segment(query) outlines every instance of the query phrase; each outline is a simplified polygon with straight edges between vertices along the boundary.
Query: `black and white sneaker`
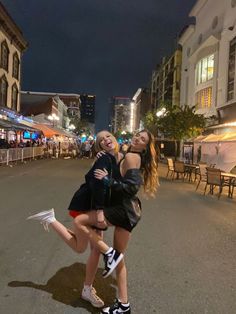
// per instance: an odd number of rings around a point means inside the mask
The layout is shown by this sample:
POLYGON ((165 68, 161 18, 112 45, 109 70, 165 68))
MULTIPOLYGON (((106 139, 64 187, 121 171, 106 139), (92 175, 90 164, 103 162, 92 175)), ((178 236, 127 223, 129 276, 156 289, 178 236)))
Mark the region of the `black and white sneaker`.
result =
POLYGON ((102 310, 101 314, 120 314, 124 313, 127 314, 131 314, 130 304, 129 303, 125 304, 122 303, 118 300, 116 300, 114 304, 110 307, 107 307, 102 310))
POLYGON ((112 248, 110 248, 108 252, 104 254, 104 258, 105 268, 102 274, 103 278, 105 278, 109 276, 117 266, 123 258, 123 254, 119 252, 112 248))

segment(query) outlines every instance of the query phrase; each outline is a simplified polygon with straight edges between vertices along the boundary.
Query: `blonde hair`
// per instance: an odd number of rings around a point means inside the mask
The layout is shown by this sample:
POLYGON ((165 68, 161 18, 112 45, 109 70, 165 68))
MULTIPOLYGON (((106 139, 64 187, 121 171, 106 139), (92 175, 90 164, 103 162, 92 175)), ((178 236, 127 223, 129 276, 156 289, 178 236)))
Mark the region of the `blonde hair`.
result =
POLYGON ((95 151, 98 152, 102 151, 103 150, 100 144, 103 138, 103 137, 102 133, 106 132, 107 133, 112 137, 112 141, 114 142, 115 146, 114 150, 115 154, 118 154, 119 150, 119 145, 115 137, 110 132, 106 130, 101 130, 103 131, 98 132, 96 136, 95 147, 95 151))
POLYGON ((149 196, 154 197, 158 187, 159 186, 158 171, 157 153, 155 147, 155 139, 152 133, 147 130, 143 130, 138 133, 145 132, 146 132, 149 138, 149 140, 145 150, 142 154, 141 156, 142 160, 141 165, 141 170, 143 175, 144 183, 144 192, 146 196, 149 196))

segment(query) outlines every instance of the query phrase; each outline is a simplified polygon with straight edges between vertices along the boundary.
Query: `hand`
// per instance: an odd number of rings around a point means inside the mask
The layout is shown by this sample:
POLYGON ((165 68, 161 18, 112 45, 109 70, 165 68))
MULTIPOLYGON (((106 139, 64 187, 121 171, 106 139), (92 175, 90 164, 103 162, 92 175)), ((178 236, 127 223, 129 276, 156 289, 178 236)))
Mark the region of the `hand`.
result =
POLYGON ((108 227, 106 221, 105 220, 103 221, 97 221, 96 226, 98 229, 99 230, 105 230, 103 231, 107 230, 108 227))
POLYGON ((98 159, 107 153, 105 151, 101 151, 96 154, 96 158, 98 159))
POLYGON ((94 171, 94 175, 96 179, 101 180, 108 175, 108 171, 104 168, 103 170, 101 169, 97 169, 94 171))

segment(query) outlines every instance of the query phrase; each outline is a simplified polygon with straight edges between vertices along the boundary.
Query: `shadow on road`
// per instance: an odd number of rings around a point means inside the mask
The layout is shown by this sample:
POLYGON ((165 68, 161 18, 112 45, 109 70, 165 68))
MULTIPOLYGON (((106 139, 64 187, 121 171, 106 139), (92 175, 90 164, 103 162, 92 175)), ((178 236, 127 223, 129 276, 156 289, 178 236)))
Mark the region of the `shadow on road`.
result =
MULTIPOLYGON (((81 299, 80 296, 82 290, 85 271, 85 265, 80 263, 75 263, 70 266, 62 268, 56 272, 56 274, 51 278, 48 281, 45 285, 38 284, 30 281, 12 281, 8 283, 8 286, 17 288, 18 287, 27 287, 41 290, 52 294, 52 298, 55 300, 70 306, 78 308, 84 308, 91 312, 89 313, 98 313, 98 309, 94 309, 89 303, 81 299)), ((105 280, 101 277, 102 269, 99 269, 96 277, 95 284, 98 294, 104 301, 106 305, 112 303, 116 296, 115 280, 111 277, 105 280)))

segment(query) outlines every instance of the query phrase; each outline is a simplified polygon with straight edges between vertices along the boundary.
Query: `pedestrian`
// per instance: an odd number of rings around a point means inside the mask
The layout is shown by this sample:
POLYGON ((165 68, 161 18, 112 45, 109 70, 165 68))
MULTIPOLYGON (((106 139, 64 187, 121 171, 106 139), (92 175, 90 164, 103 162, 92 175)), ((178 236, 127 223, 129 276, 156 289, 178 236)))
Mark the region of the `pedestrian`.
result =
MULTIPOLYGON (((85 212, 89 211, 93 212, 95 218, 93 223, 97 233, 102 237, 102 230, 106 229, 107 225, 104 221, 103 208, 105 204, 108 205, 109 199, 109 195, 106 191, 104 194, 104 186, 102 182, 94 177, 94 173, 95 169, 107 169, 109 174, 112 170, 114 174, 113 168, 117 168, 117 161, 119 160, 120 156, 118 144, 115 138, 108 131, 102 131, 97 134, 96 144, 96 151, 104 151, 108 153, 98 159, 90 170, 85 176, 85 182, 74 195, 69 206, 69 213, 71 217, 75 218, 85 212)), ((85 235, 79 235, 79 243, 77 239, 78 232, 69 230, 64 226, 53 218, 53 210, 51 210, 28 217, 30 219, 39 219, 47 230, 49 222, 53 228, 73 250, 80 253, 86 250, 89 240, 85 235), (81 247, 76 244, 80 243, 81 247)), ((84 285, 82 292, 82 298, 90 302, 95 307, 103 307, 104 303, 101 298, 97 295, 93 285, 98 266, 100 254, 99 250, 91 243, 91 251, 86 266, 86 271, 84 285)))
POLYGON ((127 283, 127 271, 124 259, 121 259, 117 264, 117 259, 119 259, 119 253, 124 254, 127 248, 131 233, 133 229, 137 224, 140 218, 140 206, 139 201, 136 196, 142 181, 141 175, 142 173, 145 195, 154 196, 156 192, 158 184, 157 161, 157 157, 154 144, 154 137, 150 132, 143 130, 133 137, 130 148, 125 156, 120 162, 120 174, 122 178, 121 183, 109 178, 107 172, 103 170, 95 170, 96 178, 105 181, 105 186, 110 185, 112 189, 113 193, 112 201, 110 207, 104 208, 105 217, 108 224, 115 226, 114 235, 114 248, 110 247, 103 241, 101 237, 97 236, 89 226, 90 222, 86 222, 86 217, 79 217, 75 222, 78 228, 86 234, 104 255, 105 265, 105 269, 103 275, 105 277, 111 273, 116 265, 116 276, 118 288, 118 298, 112 306, 103 309, 101 313, 107 314, 112 313, 131 313, 130 305, 128 300, 127 283))

